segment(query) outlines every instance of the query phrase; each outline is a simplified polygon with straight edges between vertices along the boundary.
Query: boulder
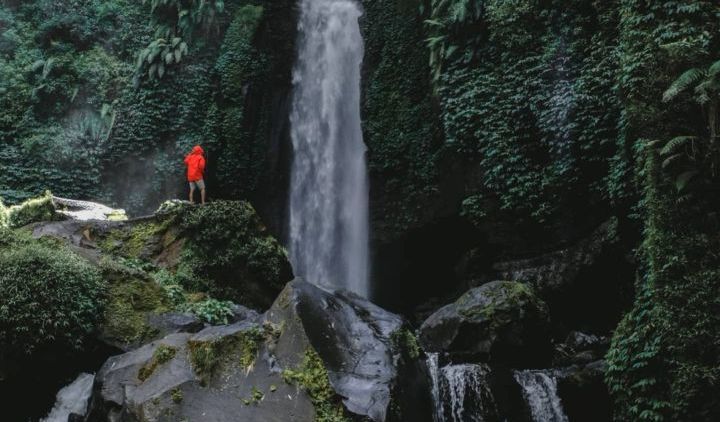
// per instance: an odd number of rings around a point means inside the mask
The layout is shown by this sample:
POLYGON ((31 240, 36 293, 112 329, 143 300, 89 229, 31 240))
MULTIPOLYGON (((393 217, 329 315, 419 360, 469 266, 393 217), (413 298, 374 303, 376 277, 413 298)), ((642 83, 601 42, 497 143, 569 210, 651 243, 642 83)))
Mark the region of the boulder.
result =
POLYGON ((427 352, 446 352, 452 354, 454 361, 503 363, 516 367, 539 365, 548 360, 550 351, 548 310, 544 302, 536 296, 530 287, 521 283, 505 281, 495 281, 468 291, 455 302, 445 306, 430 316, 420 327, 420 343, 427 352))
POLYGON ((492 267, 497 276, 502 279, 521 280, 532 285, 542 297, 567 287, 572 284, 578 282, 578 277, 583 270, 591 267, 602 260, 602 256, 618 242, 618 223, 615 218, 599 226, 591 235, 568 247, 543 254, 532 258, 494 263, 492 267))
POLYGON ((188 420, 235 421, 239 420, 272 422, 329 420, 347 422, 355 420, 388 421, 425 421, 431 416, 429 389, 417 359, 419 355, 417 344, 402 318, 381 309, 350 293, 329 293, 300 280, 290 282, 261 321, 247 320, 228 325, 208 327, 194 334, 178 333, 108 360, 97 375, 87 421, 173 421, 188 420))
MULTIPOLYGON (((72 250, 100 268, 108 285, 108 299, 99 337, 108 344, 126 351, 174 332, 196 332, 205 325, 188 315, 182 316, 177 311, 188 312, 188 303, 201 302, 208 299, 229 300, 236 303, 227 318, 229 322, 260 318, 256 310, 266 310, 293 275, 285 249, 265 229, 251 205, 241 201, 217 201, 201 207, 194 207, 181 201, 167 202, 155 215, 123 221, 83 220, 79 219, 36 223, 32 227, 34 238, 51 237, 62 241, 72 250)), ((84 204, 76 201, 62 200, 76 207, 84 204)))
MULTIPOLYGON (((158 314, 152 313, 147 316, 147 325, 156 331, 158 337, 164 337, 168 335, 182 332, 189 333, 194 333, 203 329, 205 325, 197 316, 188 313, 172 312, 158 314)), ((232 322, 244 321, 244 318, 240 318, 232 322)))

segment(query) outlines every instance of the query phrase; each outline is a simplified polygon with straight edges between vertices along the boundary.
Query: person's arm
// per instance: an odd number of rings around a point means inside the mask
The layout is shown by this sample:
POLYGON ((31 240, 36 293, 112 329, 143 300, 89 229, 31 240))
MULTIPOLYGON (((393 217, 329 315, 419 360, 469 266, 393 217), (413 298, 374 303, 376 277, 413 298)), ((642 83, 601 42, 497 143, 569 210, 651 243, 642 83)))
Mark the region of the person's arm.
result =
POLYGON ((201 157, 198 164, 200 171, 204 174, 206 163, 206 161, 204 157, 201 157))

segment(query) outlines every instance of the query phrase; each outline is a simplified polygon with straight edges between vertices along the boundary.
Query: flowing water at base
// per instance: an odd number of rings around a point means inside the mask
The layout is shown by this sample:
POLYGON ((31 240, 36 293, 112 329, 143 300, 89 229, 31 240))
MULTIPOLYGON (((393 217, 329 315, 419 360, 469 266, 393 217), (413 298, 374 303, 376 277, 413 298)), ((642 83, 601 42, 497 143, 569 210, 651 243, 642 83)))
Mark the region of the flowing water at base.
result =
POLYGON ((489 385, 490 368, 483 364, 462 364, 439 367, 437 354, 430 354, 428 358, 428 366, 431 376, 433 398, 435 405, 434 422, 484 422, 488 420, 496 420, 498 412, 494 398, 489 385))
POLYGON ((527 370, 523 371, 515 371, 514 376, 515 380, 519 383, 522 388, 525 400, 528 405, 534 422, 568 422, 568 420, 557 392, 557 380, 551 370, 547 371, 541 370, 527 370))

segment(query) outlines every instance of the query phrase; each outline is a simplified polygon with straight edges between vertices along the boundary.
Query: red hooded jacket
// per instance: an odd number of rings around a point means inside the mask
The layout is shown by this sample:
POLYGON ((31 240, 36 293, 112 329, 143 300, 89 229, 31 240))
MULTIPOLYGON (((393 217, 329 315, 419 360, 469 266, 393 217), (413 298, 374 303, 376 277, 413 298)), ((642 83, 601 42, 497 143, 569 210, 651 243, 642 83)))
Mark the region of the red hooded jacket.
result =
POLYGON ((190 154, 185 157, 184 161, 187 167, 187 178, 189 182, 194 182, 203 179, 203 175, 205 167, 206 162, 203 156, 204 152, 200 146, 196 145, 192 150, 190 154))

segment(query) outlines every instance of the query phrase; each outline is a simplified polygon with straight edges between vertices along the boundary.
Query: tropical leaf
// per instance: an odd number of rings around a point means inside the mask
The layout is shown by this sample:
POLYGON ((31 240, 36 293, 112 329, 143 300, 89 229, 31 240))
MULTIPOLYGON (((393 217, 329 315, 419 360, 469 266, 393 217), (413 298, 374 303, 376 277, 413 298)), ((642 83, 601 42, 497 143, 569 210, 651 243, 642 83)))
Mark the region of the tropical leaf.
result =
POLYGON ((670 86, 663 95, 663 101, 666 102, 670 101, 686 90, 691 86, 699 82, 707 75, 707 71, 702 69, 694 68, 686 71, 677 79, 670 86))
POLYGON ((698 139, 697 137, 693 136, 680 136, 672 139, 666 143, 664 147, 660 151, 660 155, 665 155, 672 154, 678 151, 679 149, 690 145, 698 139))
POLYGON ((700 173, 696 170, 690 170, 682 173, 677 176, 675 181, 675 185, 678 192, 682 192, 686 188, 693 178, 700 173))

